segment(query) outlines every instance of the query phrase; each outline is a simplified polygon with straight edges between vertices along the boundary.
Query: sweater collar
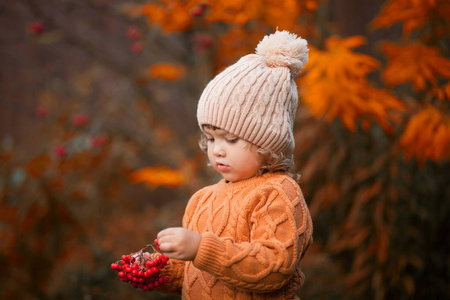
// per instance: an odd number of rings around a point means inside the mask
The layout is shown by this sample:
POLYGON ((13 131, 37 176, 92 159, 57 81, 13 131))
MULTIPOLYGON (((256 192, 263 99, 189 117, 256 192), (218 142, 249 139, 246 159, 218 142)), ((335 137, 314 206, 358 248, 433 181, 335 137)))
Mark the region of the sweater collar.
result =
POLYGON ((281 174, 285 174, 281 172, 279 173, 268 173, 264 174, 261 176, 256 176, 236 182, 230 183, 232 182, 228 182, 224 179, 220 180, 217 184, 218 189, 225 192, 234 191, 251 186, 256 186, 272 177, 278 176, 281 174))

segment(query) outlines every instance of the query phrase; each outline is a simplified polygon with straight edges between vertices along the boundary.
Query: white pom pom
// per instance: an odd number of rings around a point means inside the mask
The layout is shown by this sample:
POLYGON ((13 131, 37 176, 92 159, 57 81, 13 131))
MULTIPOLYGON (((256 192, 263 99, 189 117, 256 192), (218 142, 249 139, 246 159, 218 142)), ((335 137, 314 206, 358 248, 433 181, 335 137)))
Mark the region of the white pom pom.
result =
POLYGON ((305 39, 297 38, 297 35, 289 33, 288 31, 276 31, 275 33, 264 37, 264 38, 258 45, 256 49, 256 53, 264 58, 268 67, 288 67, 290 70, 293 77, 297 76, 303 68, 308 60, 308 53, 307 42, 305 39))

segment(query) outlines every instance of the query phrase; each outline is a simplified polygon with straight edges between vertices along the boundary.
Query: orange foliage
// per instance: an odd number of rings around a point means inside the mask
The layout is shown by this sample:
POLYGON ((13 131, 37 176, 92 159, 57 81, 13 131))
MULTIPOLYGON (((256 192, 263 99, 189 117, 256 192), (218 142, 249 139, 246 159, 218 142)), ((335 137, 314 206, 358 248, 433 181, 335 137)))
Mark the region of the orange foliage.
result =
POLYGON ((160 25, 163 31, 167 33, 175 31, 182 31, 186 30, 191 27, 192 23, 192 18, 189 11, 202 1, 197 0, 191 1, 186 1, 182 2, 180 1, 164 0, 160 1, 143 5, 142 10, 141 9, 143 15, 147 16, 148 22, 151 24, 156 24, 160 25))
POLYGON ((263 10, 264 1, 250 0, 232 0, 228 1, 210 1, 210 11, 206 19, 210 22, 221 21, 226 22, 224 23, 243 25, 249 21, 253 19, 257 19, 260 15, 263 10))
POLYGON ((448 0, 390 0, 384 8, 379 16, 375 19, 374 24, 379 27, 389 26, 397 22, 401 21, 405 22, 403 26, 405 33, 409 34, 414 30, 424 26, 426 21, 439 16, 445 20, 450 20, 450 6, 448 0))
POLYGON ((173 81, 178 79, 183 76, 185 72, 183 67, 179 65, 177 65, 161 63, 162 64, 156 64, 148 68, 149 76, 151 78, 160 78, 166 80, 173 81))
POLYGON ((426 81, 435 87, 438 85, 436 77, 441 76, 450 80, 450 60, 440 56, 438 50, 433 47, 429 47, 419 44, 413 44, 402 47, 398 47, 390 43, 385 43, 383 48, 389 58, 389 62, 387 67, 383 74, 384 79, 388 85, 393 86, 406 82, 412 82, 416 91, 423 91, 427 88, 426 81))
POLYGON ((450 99, 450 82, 448 82, 448 83, 441 87, 436 87, 432 89, 433 95, 434 95, 442 101, 446 98, 449 99, 450 99))
POLYGON ((366 75, 378 67, 379 63, 372 57, 365 55, 351 52, 352 49, 364 43, 364 38, 359 36, 342 39, 331 37, 326 41, 326 51, 321 51, 311 46, 310 59, 307 65, 307 74, 298 80, 303 93, 302 99, 305 104, 309 106, 313 115, 319 118, 325 117, 330 122, 339 117, 347 128, 353 131, 356 129, 356 121, 362 117, 364 121, 364 128, 367 129, 370 125, 367 118, 372 118, 382 126, 386 131, 390 131, 392 127, 390 123, 393 119, 389 114, 390 109, 400 111, 404 109, 403 103, 386 91, 373 88, 367 82, 366 75))
POLYGON ((218 52, 215 59, 216 64, 215 69, 219 71, 225 66, 233 64, 241 57, 249 53, 253 53, 256 46, 259 40, 264 36, 264 32, 259 29, 255 29, 252 33, 240 27, 231 27, 228 32, 224 34, 219 37, 219 41, 218 52))
MULTIPOLYGON (((266 0, 262 1, 256 0, 234 0, 230 1, 211 1, 210 6, 210 12, 206 19, 207 21, 211 22, 222 21, 231 24, 244 25, 249 21, 257 19, 262 21, 273 28, 288 29, 292 28, 296 23, 297 18, 300 16, 300 5, 299 1, 293 0, 283 0, 279 1, 273 0, 266 0)), ((310 2, 310 7, 313 7, 310 2)))
POLYGON ((436 161, 448 159, 450 158, 450 120, 449 116, 444 114, 432 106, 431 105, 412 117, 409 121, 403 135, 400 140, 400 146, 405 150, 405 158, 408 160, 415 156, 420 162, 428 159, 436 161))
MULTIPOLYGON (((204 1, 200 0, 192 1, 177 1, 165 0, 154 3, 150 3, 143 5, 141 11, 143 15, 147 16, 150 24, 156 24, 160 25, 164 32, 169 33, 175 31, 183 31, 189 29, 193 23, 192 17, 198 17, 203 16, 203 13, 199 15, 193 13, 194 9, 200 4, 207 4, 207 9, 204 19, 208 22, 224 22, 228 24, 235 24, 241 26, 252 20, 259 20, 270 26, 274 29, 278 27, 280 29, 293 29, 297 24, 297 19, 301 13, 302 3, 296 0, 241 0, 219 1, 204 1)), ((317 9, 319 0, 309 0, 303 3, 306 10, 312 12, 317 9)))
POLYGON ((171 169, 166 166, 162 166, 158 167, 151 167, 142 169, 132 172, 129 176, 129 180, 134 183, 140 183, 144 182, 151 186, 158 187, 156 186, 164 185, 170 187, 177 187, 182 185, 185 183, 185 179, 183 175, 180 171, 171 169))
POLYGON ((28 172, 33 178, 37 178, 41 177, 44 172, 48 169, 52 162, 51 158, 47 155, 40 155, 33 159, 28 163, 28 169, 27 167, 28 172))

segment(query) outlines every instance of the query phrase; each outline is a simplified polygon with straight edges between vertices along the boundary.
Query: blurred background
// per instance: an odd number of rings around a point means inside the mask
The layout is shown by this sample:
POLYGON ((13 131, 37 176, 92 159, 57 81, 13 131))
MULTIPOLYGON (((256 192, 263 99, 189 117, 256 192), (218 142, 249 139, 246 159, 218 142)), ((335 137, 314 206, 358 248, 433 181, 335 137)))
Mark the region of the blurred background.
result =
POLYGON ((450 230, 450 67, 449 36, 450 3, 446 0, 233 0, 226 1, 181 0, 18 0, 0 2, 0 298, 8 299, 180 299, 176 297, 141 291, 121 282, 109 265, 122 255, 137 251, 154 240, 157 232, 168 226, 179 226, 188 199, 194 191, 219 179, 206 165, 206 161, 198 146, 199 131, 196 121, 196 104, 204 87, 218 72, 244 55, 252 53, 263 36, 276 30, 288 30, 308 40, 310 47, 310 60, 297 80, 300 100, 295 128, 296 144, 295 152, 302 188, 313 216, 315 241, 302 262, 307 281, 298 293, 304 299, 450 299, 450 242, 447 235, 450 230))

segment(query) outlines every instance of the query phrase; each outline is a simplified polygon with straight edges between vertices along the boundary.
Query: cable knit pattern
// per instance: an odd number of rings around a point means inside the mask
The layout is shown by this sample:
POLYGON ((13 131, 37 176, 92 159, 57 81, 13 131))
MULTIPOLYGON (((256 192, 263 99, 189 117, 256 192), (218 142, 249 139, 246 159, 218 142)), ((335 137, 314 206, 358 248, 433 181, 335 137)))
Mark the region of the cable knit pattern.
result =
POLYGON ((184 227, 202 234, 202 239, 195 261, 172 265, 171 274, 177 274, 180 269, 184 269, 182 292, 183 299, 297 299, 294 292, 303 284, 304 276, 300 268, 300 261, 312 240, 312 224, 309 212, 298 184, 290 177, 282 172, 255 177, 235 183, 227 183, 223 180, 216 184, 199 190, 189 201, 183 221, 184 227))

